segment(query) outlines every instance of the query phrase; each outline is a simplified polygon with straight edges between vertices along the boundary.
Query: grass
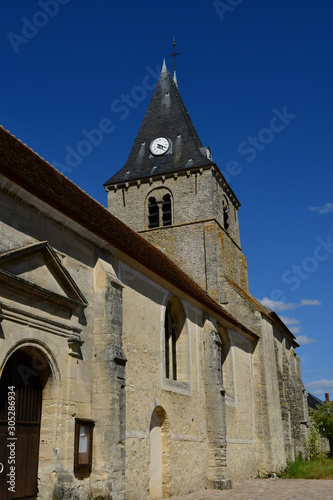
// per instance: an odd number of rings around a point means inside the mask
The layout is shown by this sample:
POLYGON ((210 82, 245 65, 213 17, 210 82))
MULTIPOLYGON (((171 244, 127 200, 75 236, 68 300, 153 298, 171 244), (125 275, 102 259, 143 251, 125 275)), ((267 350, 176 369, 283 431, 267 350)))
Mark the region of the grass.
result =
POLYGON ((333 479, 333 458, 328 458, 327 456, 314 460, 302 461, 301 459, 297 459, 295 462, 289 463, 285 471, 280 474, 279 477, 286 479, 333 479))

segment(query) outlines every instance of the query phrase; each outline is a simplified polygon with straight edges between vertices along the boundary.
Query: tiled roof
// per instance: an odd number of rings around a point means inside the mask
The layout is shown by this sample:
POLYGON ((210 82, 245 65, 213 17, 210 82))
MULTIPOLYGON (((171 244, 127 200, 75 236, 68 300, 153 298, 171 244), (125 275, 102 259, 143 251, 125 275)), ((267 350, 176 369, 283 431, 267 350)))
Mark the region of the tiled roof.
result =
POLYGON ((200 140, 180 95, 176 84, 164 64, 158 82, 136 138, 124 167, 104 184, 108 186, 120 183, 184 170, 193 167, 200 167, 215 164, 200 151, 202 145, 200 140), (160 156, 153 156, 150 152, 150 143, 157 137, 165 137, 170 140, 171 146, 169 152, 160 156))
POLYGON ((307 394, 307 399, 309 408, 315 408, 319 405, 323 404, 323 401, 322 401, 318 398, 312 394, 310 393, 307 394))
POLYGON ((0 173, 29 192, 93 233, 157 275, 179 289, 180 289, 213 313, 217 314, 253 337, 257 336, 238 321, 205 293, 202 289, 166 256, 142 237, 123 223, 71 181, 41 158, 24 144, 0 126, 0 173))

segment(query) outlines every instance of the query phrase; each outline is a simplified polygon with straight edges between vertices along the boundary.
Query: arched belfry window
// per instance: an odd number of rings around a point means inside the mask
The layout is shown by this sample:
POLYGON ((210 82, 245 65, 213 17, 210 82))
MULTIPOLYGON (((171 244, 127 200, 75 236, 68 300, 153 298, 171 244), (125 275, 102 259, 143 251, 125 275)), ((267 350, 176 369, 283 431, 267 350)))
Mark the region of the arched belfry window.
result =
POLYGON ((171 203, 171 198, 170 194, 167 194, 163 196, 162 202, 163 222, 163 226, 167 226, 172 224, 172 220, 171 203))
POLYGON ((228 230, 229 226, 229 206, 227 201, 226 198, 223 198, 223 226, 225 230, 228 230))
POLYGON ((150 197, 148 201, 148 206, 149 216, 148 214, 149 220, 149 226, 147 227, 152 228, 159 227, 159 207, 158 205, 155 197, 150 197))
POLYGON ((173 211, 172 194, 168 189, 161 187, 155 189, 149 193, 146 208, 148 205, 148 228, 151 229, 161 227, 171 226, 173 223, 173 211))

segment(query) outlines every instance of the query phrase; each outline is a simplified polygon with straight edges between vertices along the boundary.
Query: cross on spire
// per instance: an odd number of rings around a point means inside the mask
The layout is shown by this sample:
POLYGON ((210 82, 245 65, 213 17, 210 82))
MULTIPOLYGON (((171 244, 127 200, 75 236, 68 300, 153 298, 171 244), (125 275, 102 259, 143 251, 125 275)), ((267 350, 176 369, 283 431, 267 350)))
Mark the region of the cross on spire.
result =
POLYGON ((175 42, 175 38, 173 38, 173 46, 174 50, 173 54, 169 55, 170 57, 174 57, 174 72, 176 72, 176 56, 180 54, 181 53, 176 53, 175 51, 175 47, 176 43, 175 42))

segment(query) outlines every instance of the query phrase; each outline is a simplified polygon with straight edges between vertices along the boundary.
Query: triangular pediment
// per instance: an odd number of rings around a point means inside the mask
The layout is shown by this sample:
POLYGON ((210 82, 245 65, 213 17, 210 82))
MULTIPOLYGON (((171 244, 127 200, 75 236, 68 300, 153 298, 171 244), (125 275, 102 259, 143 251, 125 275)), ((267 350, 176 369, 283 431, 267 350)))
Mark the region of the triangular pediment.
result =
POLYGON ((8 288, 11 288, 21 292, 36 295, 45 300, 58 303, 71 308, 80 307, 86 307, 87 301, 51 246, 48 242, 40 242, 4 253, 0 255, 0 283, 8 288))

